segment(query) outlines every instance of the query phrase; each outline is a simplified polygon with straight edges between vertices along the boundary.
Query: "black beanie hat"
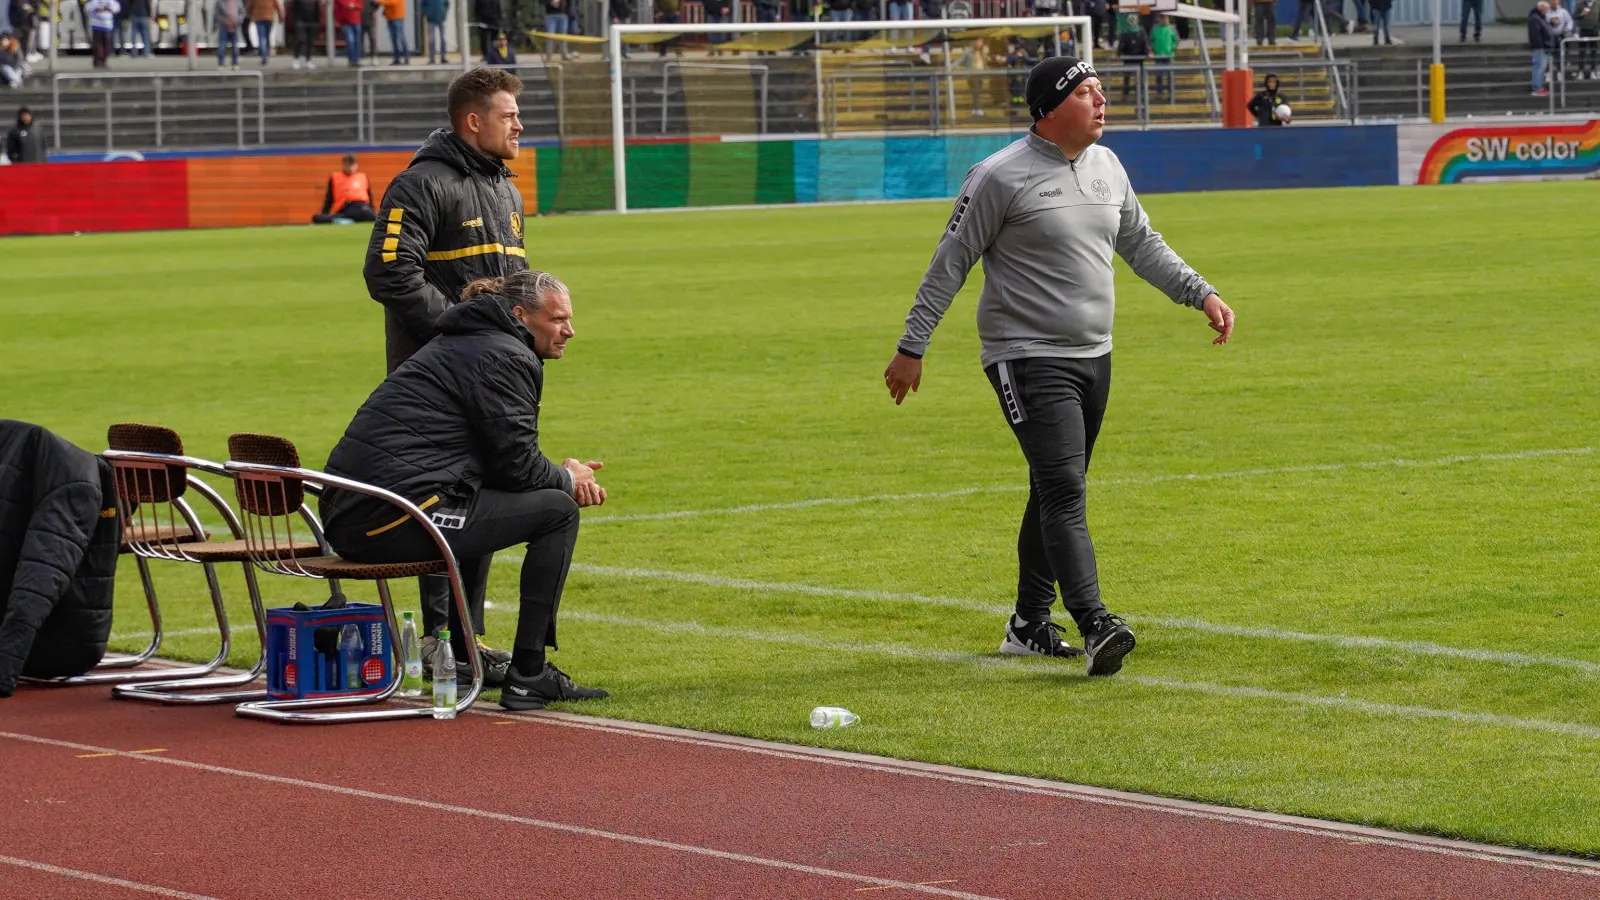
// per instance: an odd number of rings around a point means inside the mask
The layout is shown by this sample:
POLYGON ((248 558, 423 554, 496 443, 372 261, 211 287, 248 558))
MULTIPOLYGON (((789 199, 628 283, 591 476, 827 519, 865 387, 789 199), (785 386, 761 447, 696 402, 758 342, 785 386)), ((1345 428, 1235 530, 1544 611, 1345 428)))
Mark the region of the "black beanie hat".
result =
POLYGON ((1073 92, 1078 85, 1088 77, 1098 77, 1092 65, 1076 58, 1063 56, 1046 59, 1034 66, 1027 79, 1025 90, 1025 98, 1030 114, 1035 121, 1042 119, 1073 92))

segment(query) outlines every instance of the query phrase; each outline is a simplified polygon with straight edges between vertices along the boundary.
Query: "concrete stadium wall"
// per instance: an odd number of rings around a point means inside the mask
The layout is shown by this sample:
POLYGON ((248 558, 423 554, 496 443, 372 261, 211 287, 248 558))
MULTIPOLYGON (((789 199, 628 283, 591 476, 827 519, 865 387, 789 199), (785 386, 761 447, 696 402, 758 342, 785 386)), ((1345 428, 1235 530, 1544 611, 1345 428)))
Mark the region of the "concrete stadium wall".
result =
MULTIPOLYGON (((1109 132, 1103 142, 1117 152, 1141 193, 1219 190, 1443 183, 1490 179, 1594 177, 1600 170, 1600 121, 1521 118, 1514 121, 1450 125, 1295 126, 1278 129, 1191 129, 1109 132)), ((326 180, 345 148, 153 155, 144 160, 0 167, 0 234, 214 227, 304 223, 321 205, 326 180)), ((635 209, 950 198, 956 194, 968 168, 1016 138, 1016 134, 836 138, 832 139, 640 141, 629 145, 629 204, 635 209)), ((611 148, 604 142, 526 146, 513 165, 527 214, 610 209, 613 189, 611 148)), ((390 179, 410 161, 411 147, 354 147, 380 198, 390 179)))

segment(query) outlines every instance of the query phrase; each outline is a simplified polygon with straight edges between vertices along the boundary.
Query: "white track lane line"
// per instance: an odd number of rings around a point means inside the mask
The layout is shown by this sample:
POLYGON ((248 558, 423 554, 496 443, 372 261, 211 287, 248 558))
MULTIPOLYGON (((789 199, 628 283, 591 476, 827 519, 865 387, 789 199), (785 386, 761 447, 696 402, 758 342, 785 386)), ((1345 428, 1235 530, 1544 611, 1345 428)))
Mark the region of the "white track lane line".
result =
MULTIPOLYGON (((1437 467, 1476 462, 1508 461, 1560 456, 1586 455, 1595 452, 1592 447, 1546 449, 1493 454, 1459 455, 1426 460, 1398 459, 1358 462, 1301 465, 1218 472, 1177 474, 1106 479, 1089 478, 1090 486, 1140 485, 1238 479, 1290 474, 1322 473, 1386 468, 1437 467)), ((883 494, 848 497, 815 498, 806 500, 715 508, 586 517, 585 524, 617 523, 753 513, 827 506, 929 499, 940 499, 991 493, 1018 493, 1027 491, 1027 485, 972 487, 946 491, 883 494)))
POLYGON ((141 755, 127 751, 0 730, 0 738, 82 751, 92 752, 287 786, 449 813, 706 857, 870 885, 895 888, 922 894, 976 900, 998 900, 987 896, 745 854, 538 819, 307 780, 197 762, 166 756, 141 755))
MULTIPOLYGON (((1171 678, 1122 674, 1116 680, 1152 687, 1185 691, 1223 697, 1282 702, 1296 705, 1335 708, 1359 713, 1414 720, 1441 720, 1455 723, 1546 732, 1593 740, 1600 739, 1600 726, 1559 722, 1419 706, 1382 703, 1351 698, 1181 680, 1171 678)), ((1042 659, 934 650, 882 643, 831 641, 798 634, 717 627, 694 622, 650 620, 629 616, 615 616, 576 610, 562 614, 567 618, 621 627, 638 627, 660 632, 682 633, 731 640, 788 645, 833 652, 874 654, 942 663, 994 668, 1016 668, 1034 672, 1061 671, 1061 666, 1042 659)))
MULTIPOLYGON (((1593 676, 1600 676, 1600 663, 1582 659, 1457 647, 1422 641, 1404 641, 1363 636, 1317 633, 1215 623, 1198 619, 1127 615, 1128 622, 1146 626, 1247 638, 1323 644, 1358 650, 1377 650, 1416 655, 1448 657, 1523 667, 1538 665, 1569 669, 1593 676)), ((699 573, 625 567, 573 564, 572 571, 606 577, 668 580, 734 590, 770 593, 792 593, 821 597, 914 603, 949 607, 997 615, 1010 614, 1015 606, 969 598, 940 597, 913 593, 839 588, 790 582, 772 582, 699 573)), ((521 564, 521 557, 509 554, 497 555, 496 562, 521 564)))
POLYGON ((191 893, 63 867, 8 856, 0 855, 0 864, 9 865, 82 880, 180 900, 217 900, 206 895, 191 893))

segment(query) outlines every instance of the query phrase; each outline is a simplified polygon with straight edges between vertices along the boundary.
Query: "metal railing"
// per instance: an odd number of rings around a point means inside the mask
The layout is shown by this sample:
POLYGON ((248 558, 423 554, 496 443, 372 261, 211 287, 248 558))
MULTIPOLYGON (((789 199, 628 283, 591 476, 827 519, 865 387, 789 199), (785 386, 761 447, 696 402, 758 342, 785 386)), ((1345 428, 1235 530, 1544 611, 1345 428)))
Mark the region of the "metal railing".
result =
MULTIPOLYGON (((355 71, 355 114, 357 143, 368 144, 377 143, 376 135, 379 85, 418 81, 410 76, 419 73, 426 75, 433 72, 447 73, 449 77, 439 80, 440 85, 461 73, 461 65, 435 64, 411 66, 396 69, 359 67, 355 71)), ((562 64, 550 62, 530 62, 501 66, 519 75, 523 70, 554 71, 554 77, 545 76, 555 100, 557 135, 565 135, 565 78, 562 64)))
POLYGON ((1567 70, 1569 66, 1576 66, 1577 59, 1569 51, 1572 45, 1577 45, 1581 54, 1584 47, 1588 47, 1588 57, 1591 61, 1589 69, 1591 74, 1599 73, 1592 61, 1595 55, 1600 55, 1600 37, 1583 37, 1571 36, 1562 40, 1558 53, 1550 63, 1550 76, 1552 87, 1550 94, 1550 113, 1556 113, 1559 94, 1559 108, 1564 111, 1567 107, 1567 70))
MULTIPOLYGON (((156 148, 164 147, 165 129, 163 82, 169 80, 202 79, 217 79, 234 82, 234 107, 238 148, 246 147, 244 84, 237 82, 254 80, 256 92, 256 143, 263 146, 266 142, 264 79, 259 71, 224 72, 106 73, 58 73, 51 77, 53 141, 56 150, 62 150, 61 83, 72 81, 90 82, 111 81, 150 81, 154 104, 153 121, 156 148)), ((115 150, 115 110, 114 89, 108 86, 103 89, 105 148, 108 152, 115 150)))

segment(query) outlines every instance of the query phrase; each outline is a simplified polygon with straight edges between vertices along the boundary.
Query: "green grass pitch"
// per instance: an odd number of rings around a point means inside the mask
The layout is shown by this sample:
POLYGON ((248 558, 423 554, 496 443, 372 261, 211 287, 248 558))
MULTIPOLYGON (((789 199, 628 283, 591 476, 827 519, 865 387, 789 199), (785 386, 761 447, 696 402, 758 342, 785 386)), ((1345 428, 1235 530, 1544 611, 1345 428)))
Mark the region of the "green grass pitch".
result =
MULTIPOLYGON (((615 696, 583 711, 1570 852, 1600 854, 1600 432, 1600 305, 1587 235, 1600 184, 1558 184, 1147 196, 1153 221, 1238 311, 1236 343, 1214 348, 1202 319, 1120 270, 1113 401, 1091 472, 1090 512, 1108 604, 1131 619, 1142 642, 1121 676, 1089 682, 1078 665, 998 657, 1026 473, 976 358, 976 272, 932 345, 921 392, 894 408, 880 377, 948 209, 946 203, 544 219, 528 222, 529 259, 573 287, 577 336, 548 373, 543 425, 549 455, 603 459, 611 502, 587 515, 564 605, 560 666, 615 696), (858 711, 863 724, 844 731, 811 731, 806 712, 825 703, 858 711)), ((359 279, 365 229, 306 228, 14 239, 0 242, 0 415, 42 423, 97 451, 109 422, 144 421, 176 427, 193 453, 221 460, 231 431, 285 434, 318 467, 382 371, 381 316, 359 279)), ((197 569, 155 564, 172 629, 197 629, 207 615, 197 569)), ((515 614, 515 564, 496 567, 489 641, 508 646, 515 614)), ((116 646, 140 646, 141 600, 131 564, 122 568, 116 646)), ((272 604, 317 599, 306 581, 263 578, 272 604)), ((189 633, 170 640, 169 653, 209 658, 216 638, 189 633)), ((236 625, 248 623, 238 570, 224 572, 236 625)), ((239 633, 235 663, 254 658, 250 630, 239 633)))

